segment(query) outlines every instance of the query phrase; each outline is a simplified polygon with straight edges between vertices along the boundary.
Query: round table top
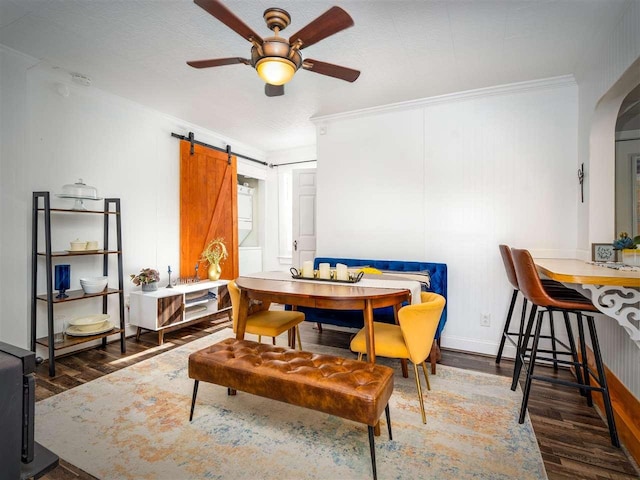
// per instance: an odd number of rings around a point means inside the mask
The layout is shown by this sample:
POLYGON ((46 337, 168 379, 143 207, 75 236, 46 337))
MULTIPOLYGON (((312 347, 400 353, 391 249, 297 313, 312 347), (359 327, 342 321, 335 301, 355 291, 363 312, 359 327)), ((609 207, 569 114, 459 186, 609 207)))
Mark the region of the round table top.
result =
POLYGON ((411 294, 408 289, 400 289, 356 286, 358 284, 336 284, 327 282, 323 283, 317 281, 260 279, 247 277, 240 277, 235 280, 239 288, 254 292, 284 295, 295 297, 331 299, 337 301, 387 299, 397 296, 400 302, 411 294))

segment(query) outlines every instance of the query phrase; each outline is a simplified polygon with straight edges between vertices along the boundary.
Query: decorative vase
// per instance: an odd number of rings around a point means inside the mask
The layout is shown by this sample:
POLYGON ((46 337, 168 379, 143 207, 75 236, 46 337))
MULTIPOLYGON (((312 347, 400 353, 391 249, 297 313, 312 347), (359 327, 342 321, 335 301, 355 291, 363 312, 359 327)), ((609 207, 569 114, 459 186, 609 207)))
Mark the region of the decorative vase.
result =
POLYGON ((55 289, 59 291, 59 294, 55 298, 66 298, 69 296, 64 292, 70 288, 70 264, 64 264, 62 265, 55 265, 55 289))
POLYGON ((209 280, 214 281, 218 280, 220 278, 221 272, 221 268, 219 264, 217 263, 213 263, 209 265, 208 272, 208 276, 209 280))
POLYGON ((145 283, 141 284, 142 290, 144 292, 149 292, 156 291, 157 289, 157 282, 153 282, 151 283, 145 283))
POLYGON ((634 266, 640 266, 640 249, 622 249, 622 261, 625 265, 634 266))

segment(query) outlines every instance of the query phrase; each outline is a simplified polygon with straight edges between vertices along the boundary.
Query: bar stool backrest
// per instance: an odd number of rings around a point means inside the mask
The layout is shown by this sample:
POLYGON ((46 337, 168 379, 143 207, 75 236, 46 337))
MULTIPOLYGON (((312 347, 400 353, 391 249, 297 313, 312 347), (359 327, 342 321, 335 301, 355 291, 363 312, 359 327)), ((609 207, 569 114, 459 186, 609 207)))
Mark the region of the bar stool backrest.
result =
POLYGON ((519 290, 519 287, 510 247, 506 245, 502 244, 498 246, 502 257, 502 258, 507 276, 509 282, 510 282, 514 289, 519 290))
POLYGON ((551 305, 555 303, 545 290, 539 276, 533 259, 529 251, 524 249, 511 249, 511 253, 519 287, 525 298, 534 304, 543 307, 551 305))

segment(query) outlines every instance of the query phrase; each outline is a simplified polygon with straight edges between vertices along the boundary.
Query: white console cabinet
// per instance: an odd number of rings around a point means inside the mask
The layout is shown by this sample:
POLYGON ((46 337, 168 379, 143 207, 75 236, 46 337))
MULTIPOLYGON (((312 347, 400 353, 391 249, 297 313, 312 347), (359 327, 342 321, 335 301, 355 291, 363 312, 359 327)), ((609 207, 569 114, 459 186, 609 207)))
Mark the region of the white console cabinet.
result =
POLYGON ((152 292, 133 291, 130 296, 130 311, 129 318, 131 324, 138 327, 136 337, 138 339, 142 329, 157 331, 159 344, 162 345, 164 332, 167 328, 202 320, 211 315, 226 311, 231 315, 231 304, 227 286, 228 280, 219 280, 217 281, 204 281, 174 286, 173 288, 162 288, 152 292))

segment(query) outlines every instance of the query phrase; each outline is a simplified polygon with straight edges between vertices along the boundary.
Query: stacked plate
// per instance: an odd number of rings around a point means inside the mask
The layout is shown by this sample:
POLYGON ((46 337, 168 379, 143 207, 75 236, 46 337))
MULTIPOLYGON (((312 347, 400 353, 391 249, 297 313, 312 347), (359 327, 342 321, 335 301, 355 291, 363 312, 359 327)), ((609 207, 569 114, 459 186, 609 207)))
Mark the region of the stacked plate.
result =
POLYGON ((105 333, 116 328, 109 320, 110 316, 109 314, 96 314, 94 315, 82 316, 69 321, 69 326, 66 331, 67 335, 78 336, 90 336, 105 333))

